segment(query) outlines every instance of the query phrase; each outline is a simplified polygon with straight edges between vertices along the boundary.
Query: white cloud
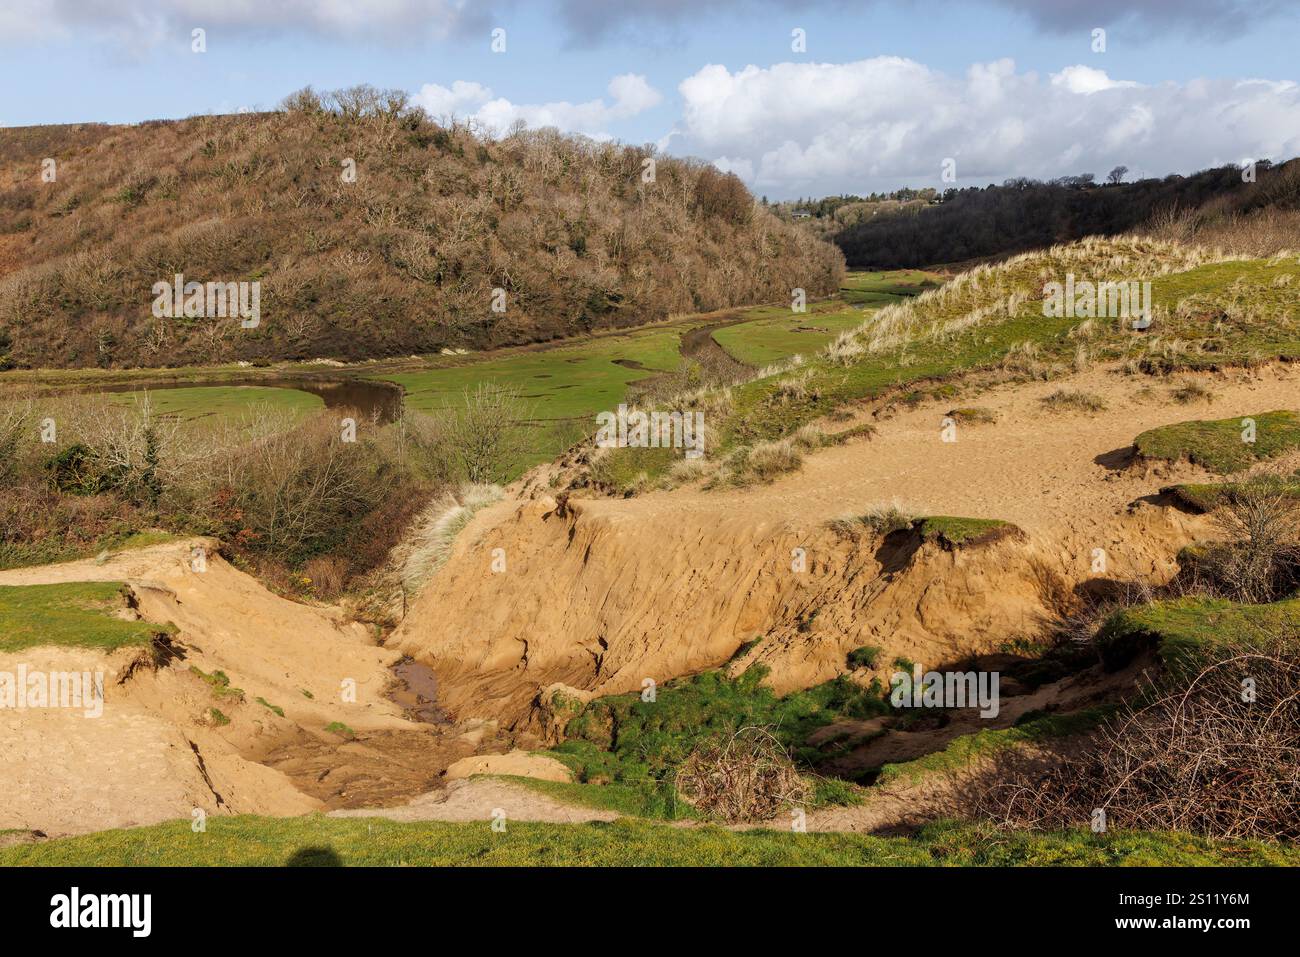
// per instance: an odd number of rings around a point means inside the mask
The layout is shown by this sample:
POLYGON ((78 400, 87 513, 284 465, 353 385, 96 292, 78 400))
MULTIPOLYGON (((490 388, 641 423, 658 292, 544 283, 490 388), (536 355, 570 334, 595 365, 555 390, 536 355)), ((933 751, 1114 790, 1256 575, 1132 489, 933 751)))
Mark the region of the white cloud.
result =
POLYGON ((1088 67, 1084 65, 1073 65, 1065 68, 1059 73, 1051 74, 1051 81, 1054 86, 1062 87, 1072 93, 1090 94, 1110 89, 1138 87, 1138 82, 1113 80, 1102 70, 1088 67))
POLYGON ((537 104, 516 104, 504 98, 494 97, 491 89, 475 82, 455 81, 450 88, 436 84, 425 84, 412 100, 436 117, 447 116, 475 120, 496 135, 503 135, 515 121, 522 120, 531 128, 554 126, 566 132, 582 133, 597 138, 610 138, 607 127, 612 123, 631 118, 652 108, 662 102, 662 95, 649 84, 643 75, 623 74, 613 78, 607 86, 608 99, 595 99, 579 103, 560 101, 537 104))
POLYGON ((413 100, 435 117, 450 116, 463 116, 473 112, 485 103, 492 99, 492 90, 478 83, 456 80, 450 88, 435 84, 425 84, 413 100))
POLYGON ((956 77, 909 59, 883 56, 849 63, 780 63, 767 68, 750 66, 734 71, 708 64, 680 83, 683 114, 671 137, 673 151, 711 158, 762 191, 784 196, 878 189, 902 184, 943 186, 939 175, 944 158, 956 159, 958 186, 984 185, 1014 176, 1050 177, 1085 172, 1103 175, 1119 163, 1147 175, 1186 172, 1252 157, 1284 158, 1300 153, 1300 86, 1290 82, 1209 79, 1148 85, 1112 78, 1101 70, 1075 64, 1049 76, 1019 71, 1009 58, 975 65, 956 77))

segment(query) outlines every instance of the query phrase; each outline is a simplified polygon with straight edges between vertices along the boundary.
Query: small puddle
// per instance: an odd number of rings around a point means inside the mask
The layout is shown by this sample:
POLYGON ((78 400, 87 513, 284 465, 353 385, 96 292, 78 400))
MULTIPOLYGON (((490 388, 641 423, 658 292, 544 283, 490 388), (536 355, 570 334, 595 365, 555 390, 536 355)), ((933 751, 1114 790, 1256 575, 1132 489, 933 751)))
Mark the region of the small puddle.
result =
POLYGON ((436 704, 437 678, 429 667, 410 658, 404 658, 390 669, 399 684, 388 692, 390 699, 397 703, 410 719, 433 724, 450 724, 450 718, 436 704))

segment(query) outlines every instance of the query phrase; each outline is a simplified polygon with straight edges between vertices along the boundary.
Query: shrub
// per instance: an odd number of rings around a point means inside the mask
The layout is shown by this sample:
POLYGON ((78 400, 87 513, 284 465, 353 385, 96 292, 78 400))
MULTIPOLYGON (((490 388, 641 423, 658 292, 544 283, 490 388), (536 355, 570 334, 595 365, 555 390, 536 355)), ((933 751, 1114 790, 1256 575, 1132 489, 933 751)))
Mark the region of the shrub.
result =
POLYGON ((852 649, 847 656, 847 665, 852 668, 875 668, 883 649, 877 646, 867 645, 852 649))
POLYGON ((1209 581, 1214 590, 1231 600, 1247 603, 1260 603, 1273 601, 1289 593, 1300 584, 1300 506, 1291 483, 1277 476, 1255 476, 1229 487, 1221 496, 1214 517, 1229 540, 1204 547, 1195 561, 1195 570, 1209 581))
POLYGON ((444 427, 451 458, 457 465, 457 476, 464 481, 477 484, 503 483, 509 479, 512 467, 526 447, 520 430, 527 413, 515 391, 480 382, 473 391, 465 390, 462 404, 451 412, 444 427))
POLYGON ((1044 767, 1041 761, 1003 754, 988 771, 989 786, 977 812, 1011 826, 1044 829, 1083 826, 1104 810, 1107 828, 1184 832, 1229 839, 1253 838, 1294 841, 1300 836, 1300 665, 1294 635, 1275 634, 1247 644, 1221 643, 1212 648, 1210 659, 1189 672, 1169 672, 1157 687, 1137 703, 1126 705, 1118 716, 1104 724, 1093 745, 1067 763, 1044 767), (1249 678, 1252 694, 1242 694, 1249 678))
POLYGON ((811 790, 799 773, 782 745, 771 733, 762 728, 746 727, 725 738, 704 740, 686 758, 676 776, 677 787, 684 800, 708 817, 728 823, 768 820, 787 807, 808 803, 812 795, 811 790))

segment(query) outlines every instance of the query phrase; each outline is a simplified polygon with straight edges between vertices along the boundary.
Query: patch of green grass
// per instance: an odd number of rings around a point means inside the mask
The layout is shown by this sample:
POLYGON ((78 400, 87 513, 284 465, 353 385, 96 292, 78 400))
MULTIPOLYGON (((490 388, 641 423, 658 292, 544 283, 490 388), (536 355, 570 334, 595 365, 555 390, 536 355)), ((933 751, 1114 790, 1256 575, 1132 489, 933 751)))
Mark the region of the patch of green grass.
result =
MULTIPOLYGON (((1201 512, 1209 512, 1230 501, 1237 490, 1241 487, 1240 483, 1226 482, 1228 483, 1185 483, 1163 488, 1161 492, 1172 497, 1181 504, 1201 512)), ((1300 499, 1300 476, 1292 479, 1279 481, 1277 485, 1277 491, 1288 498, 1300 499)))
POLYGON ((865 645, 851 650, 847 656, 847 665, 852 668, 874 668, 883 650, 877 646, 865 645))
POLYGON ((1221 599, 1186 597, 1120 610, 1107 619, 1097 635, 1096 644, 1105 664, 1112 669, 1121 667, 1145 651, 1154 650, 1167 668, 1174 673, 1193 669, 1209 657, 1216 646, 1255 643, 1270 635, 1295 635, 1300 632, 1300 598, 1263 605, 1244 605, 1221 599))
POLYGON ((1003 750, 1038 741, 1078 734, 1092 730, 1114 711, 1109 705, 1066 714, 1027 716, 1028 720, 1023 720, 1010 728, 984 730, 955 738, 943 749, 906 762, 883 765, 876 780, 878 786, 913 782, 929 774, 954 772, 968 766, 977 760, 1003 750))
POLYGON ((343 722, 333 721, 326 725, 324 730, 329 733, 338 734, 347 737, 354 737, 356 732, 343 722))
POLYGON ((214 707, 209 708, 209 716, 214 726, 220 727, 230 725, 231 719, 221 711, 214 707))
MULTIPOLYGON (((173 388, 156 388, 148 391, 149 401, 155 413, 175 418, 188 425, 224 423, 236 424, 246 416, 250 407, 254 405, 287 414, 296 420, 324 408, 324 399, 307 392, 291 388, 247 385, 211 385, 173 388)), ((130 392, 107 393, 109 399, 117 404, 134 405, 142 393, 130 392)))
POLYGON ((675 794, 675 769, 702 740, 729 735, 743 727, 767 727, 801 765, 809 766, 823 755, 804 744, 810 732, 841 718, 864 718, 886 713, 889 709, 879 683, 865 689, 842 677, 780 698, 762 683, 767 668, 755 664, 735 679, 715 670, 668 683, 656 690, 656 701, 643 701, 637 693, 596 699, 585 706, 566 724, 565 740, 547 754, 568 765, 579 784, 621 785, 635 793, 618 795, 616 800, 637 803, 644 815, 673 819, 692 813, 675 794))
POLYGON ((129 621, 115 616, 115 612, 126 608, 126 586, 119 582, 73 582, 40 585, 0 586, 0 651, 15 651, 38 646, 62 646, 92 648, 108 652, 124 646, 147 646, 157 635, 175 632, 174 626, 142 621, 129 621))
POLYGON ((864 315, 862 309, 838 303, 834 304, 816 303, 803 314, 793 313, 789 307, 760 307, 746 311, 747 321, 719 328, 712 333, 714 340, 732 357, 753 367, 761 367, 795 355, 815 353, 842 332, 855 327, 863 321, 864 315))
POLYGON ((1096 836, 1085 830, 1040 833, 1010 832, 979 826, 943 823, 926 826, 912 837, 883 837, 846 833, 798 833, 764 830, 738 832, 707 826, 684 828, 630 819, 576 825, 508 822, 505 832, 493 832, 489 823, 395 822, 380 818, 332 818, 319 815, 279 818, 244 815, 210 818, 205 832, 193 833, 188 819, 141 827, 113 830, 0 849, 0 866, 283 866, 287 865, 408 866, 1090 866, 1294 866, 1300 863, 1300 848, 1252 841, 1215 841, 1179 833, 1114 832, 1096 836))
POLYGON ((272 704, 262 697, 258 696, 255 700, 260 704, 280 717, 284 717, 285 715, 283 708, 272 704))
POLYGON ((873 305, 883 305, 913 297, 942 284, 945 280, 944 275, 922 270, 889 270, 885 271, 853 271, 846 274, 840 293, 841 298, 850 303, 873 305))
POLYGON ((1271 411, 1252 416, 1215 420, 1183 422, 1146 431, 1136 437, 1133 444, 1142 458, 1150 460, 1189 461, 1221 474, 1229 474, 1247 468, 1255 462, 1278 456, 1300 446, 1300 415, 1289 411, 1271 411), (1248 419, 1254 422, 1254 441, 1246 441, 1250 434, 1248 419))
POLYGON ((622 335, 597 337, 583 343, 547 349, 524 351, 487 360, 456 360, 457 364, 438 364, 421 371, 384 374, 381 378, 400 384, 406 391, 405 406, 413 411, 438 413, 457 406, 479 383, 490 383, 517 393, 531 420, 521 425, 525 432, 527 449, 515 468, 517 472, 551 459, 575 440, 575 429, 564 429, 562 420, 572 420, 583 434, 595 434, 597 412, 614 411, 626 396, 629 384, 677 369, 680 363, 680 330, 651 329, 622 335))
POLYGON ((245 694, 242 689, 231 687, 228 675, 221 669, 208 674, 192 664, 189 669, 191 673, 195 675, 208 684, 213 695, 218 698, 228 698, 243 702, 245 694))
POLYGON ((924 541, 933 541, 950 548, 969 547, 987 543, 1018 532, 1016 525, 1001 520, 954 517, 950 516, 933 516, 918 519, 912 524, 924 541))
POLYGON ((591 467, 592 481, 615 494, 638 490, 651 474, 662 474, 679 456, 670 448, 624 447, 610 450, 596 458, 591 467))
POLYGON ((860 805, 866 798, 866 790, 854 783, 840 778, 826 777, 818 775, 813 778, 813 791, 812 804, 817 807, 836 806, 846 807, 860 805))

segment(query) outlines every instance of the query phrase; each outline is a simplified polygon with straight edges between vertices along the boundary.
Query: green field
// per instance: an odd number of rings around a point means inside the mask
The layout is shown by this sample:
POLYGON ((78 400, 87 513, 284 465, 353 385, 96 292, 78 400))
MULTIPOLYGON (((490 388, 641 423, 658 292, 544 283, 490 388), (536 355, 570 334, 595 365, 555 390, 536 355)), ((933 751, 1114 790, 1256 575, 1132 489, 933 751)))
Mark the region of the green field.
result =
MULTIPOLYGON (((176 417, 186 423, 208 423, 222 420, 236 424, 254 404, 276 411, 282 411, 299 418, 325 407, 321 397, 300 390, 280 387, 215 385, 156 389, 148 390, 147 394, 155 413, 176 417)), ((107 394, 114 403, 130 405, 140 400, 145 392, 115 392, 107 394)))
POLYGON ((863 309, 832 301, 812 304, 806 313, 794 315, 788 307, 760 307, 746 311, 746 321, 717 329, 712 334, 715 341, 737 360, 758 368, 796 354, 807 354, 815 352, 840 333, 860 325, 865 316, 863 309))
POLYGON ((614 409, 626 394, 627 384, 675 369, 680 362, 679 331, 651 330, 616 337, 604 336, 576 345, 521 352, 510 356, 380 376, 385 380, 400 384, 406 390, 406 408, 432 413, 454 405, 479 383, 489 383, 518 392, 534 419, 567 419, 593 417, 597 411, 614 409))
POLYGON ((882 837, 845 833, 800 833, 765 830, 735 832, 712 827, 681 827, 630 820, 576 825, 508 822, 505 832, 493 832, 489 823, 399 823, 379 818, 329 818, 318 815, 289 818, 246 816, 209 818, 205 832, 193 833, 188 819, 146 827, 116 830, 0 849, 0 866, 325 866, 338 865, 367 866, 961 866, 1068 865, 1097 866, 1294 866, 1300 863, 1300 849, 1249 841, 1216 842, 1183 834, 1057 832, 1034 834, 944 823, 925 827, 914 837, 882 837))
POLYGON ((940 274, 921 270, 894 270, 890 271, 856 271, 847 274, 841 289, 841 298, 851 304, 865 304, 873 306, 881 306, 909 298, 942 284, 946 278, 940 274))
POLYGON ((795 314, 786 306, 755 307, 744 311, 745 321, 716 330, 713 339, 736 359, 754 366, 762 366, 798 354, 812 354, 844 331, 859 326, 871 310, 907 299, 939 284, 943 277, 914 269, 887 272, 857 272, 848 274, 837 299, 810 304, 807 313, 795 314))
POLYGON ((127 645, 145 645, 166 627, 149 622, 125 620, 114 616, 114 612, 124 607, 123 584, 116 582, 73 582, 68 583, 16 586, 0 586, 0 651, 16 651, 31 647, 50 645, 91 648, 108 651, 127 645))

